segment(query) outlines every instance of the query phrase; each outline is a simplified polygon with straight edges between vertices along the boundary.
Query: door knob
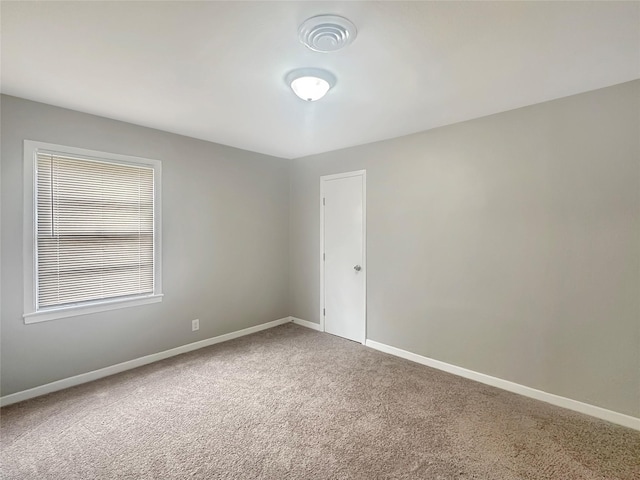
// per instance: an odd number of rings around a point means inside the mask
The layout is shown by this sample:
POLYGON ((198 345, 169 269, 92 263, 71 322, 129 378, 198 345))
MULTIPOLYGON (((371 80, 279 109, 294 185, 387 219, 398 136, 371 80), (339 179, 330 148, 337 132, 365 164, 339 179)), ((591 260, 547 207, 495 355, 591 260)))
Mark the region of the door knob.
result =
POLYGON ((361 266, 359 265, 355 265, 354 268, 355 271, 359 271, 361 270, 361 266))

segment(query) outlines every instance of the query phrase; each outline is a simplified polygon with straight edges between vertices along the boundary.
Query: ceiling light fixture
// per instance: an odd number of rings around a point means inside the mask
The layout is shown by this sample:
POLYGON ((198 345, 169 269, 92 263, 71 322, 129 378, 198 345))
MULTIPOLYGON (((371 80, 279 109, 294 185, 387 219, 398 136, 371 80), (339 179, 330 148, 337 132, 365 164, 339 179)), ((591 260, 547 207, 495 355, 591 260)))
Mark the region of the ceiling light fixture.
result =
POLYGON ((305 20, 300 26, 298 30, 298 35, 301 42, 310 49, 317 52, 327 53, 339 50, 347 46, 354 41, 357 35, 357 30, 354 24, 346 18, 335 15, 318 15, 305 20))
POLYGON ((288 73, 285 79, 287 83, 298 97, 306 101, 316 101, 323 97, 336 83, 336 79, 334 75, 325 70, 314 68, 301 68, 288 73))

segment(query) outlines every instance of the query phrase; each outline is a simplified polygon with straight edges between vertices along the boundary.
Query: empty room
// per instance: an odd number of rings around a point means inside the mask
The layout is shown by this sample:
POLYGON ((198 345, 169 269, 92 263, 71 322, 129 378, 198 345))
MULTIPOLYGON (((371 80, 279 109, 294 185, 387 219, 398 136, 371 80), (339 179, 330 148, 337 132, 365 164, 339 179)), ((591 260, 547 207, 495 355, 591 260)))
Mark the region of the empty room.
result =
POLYGON ((640 480, 640 2, 273 1, 1 1, 0 6, 0 478, 10 480, 215 479, 640 480))

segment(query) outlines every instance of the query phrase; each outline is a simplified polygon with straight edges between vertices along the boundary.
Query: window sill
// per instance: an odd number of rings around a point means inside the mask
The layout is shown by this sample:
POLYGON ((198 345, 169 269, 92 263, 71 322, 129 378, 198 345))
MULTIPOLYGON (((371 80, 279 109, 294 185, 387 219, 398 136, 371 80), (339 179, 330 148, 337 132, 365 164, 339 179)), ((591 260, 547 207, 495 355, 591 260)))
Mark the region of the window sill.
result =
POLYGON ((154 294, 149 296, 102 301, 89 304, 79 305, 72 305, 64 307, 54 308, 26 313, 23 316, 25 324, 37 323, 52 320, 107 311, 123 308, 160 302, 162 301, 163 294, 154 294))

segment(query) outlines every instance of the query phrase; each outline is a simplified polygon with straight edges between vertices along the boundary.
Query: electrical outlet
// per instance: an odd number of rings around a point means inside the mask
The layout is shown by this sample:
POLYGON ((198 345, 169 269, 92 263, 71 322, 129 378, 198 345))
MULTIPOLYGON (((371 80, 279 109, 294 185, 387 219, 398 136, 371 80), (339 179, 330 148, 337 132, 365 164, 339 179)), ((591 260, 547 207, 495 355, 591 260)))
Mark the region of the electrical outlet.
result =
POLYGON ((196 331, 199 330, 199 319, 196 319, 192 320, 192 331, 196 331))

